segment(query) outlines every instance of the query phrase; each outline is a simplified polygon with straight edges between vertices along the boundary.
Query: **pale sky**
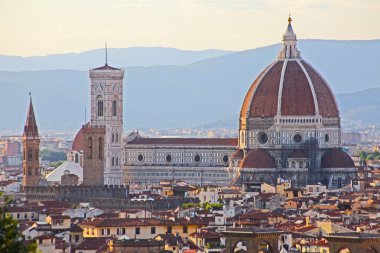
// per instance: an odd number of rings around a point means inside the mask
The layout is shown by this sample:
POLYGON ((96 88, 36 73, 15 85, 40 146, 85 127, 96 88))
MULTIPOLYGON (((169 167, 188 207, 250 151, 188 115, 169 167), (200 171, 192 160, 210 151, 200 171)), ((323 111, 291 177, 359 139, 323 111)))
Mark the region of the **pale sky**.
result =
POLYGON ((102 47, 107 39, 109 47, 118 48, 137 46, 152 46, 171 47, 188 50, 216 49, 239 50, 255 48, 280 42, 282 34, 285 30, 289 12, 293 19, 293 27, 299 39, 314 38, 312 39, 363 40, 380 38, 380 0, 216 0, 0 0, 0 54, 26 56, 73 52, 79 52, 102 47))

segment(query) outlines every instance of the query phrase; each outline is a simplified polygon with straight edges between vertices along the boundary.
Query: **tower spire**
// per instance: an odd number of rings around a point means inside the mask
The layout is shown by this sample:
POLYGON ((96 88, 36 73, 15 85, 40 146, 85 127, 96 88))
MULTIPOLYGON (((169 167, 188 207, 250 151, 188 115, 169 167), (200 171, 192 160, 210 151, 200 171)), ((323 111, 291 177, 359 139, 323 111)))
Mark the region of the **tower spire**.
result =
POLYGON ((291 24, 292 20, 291 16, 289 13, 288 21, 288 25, 286 31, 283 35, 283 40, 282 38, 283 43, 283 47, 281 51, 279 53, 278 58, 279 60, 292 59, 299 59, 300 57, 300 52, 298 51, 296 46, 297 42, 296 34, 294 32, 291 24))
POLYGON ((34 110, 32 100, 31 92, 29 92, 30 99, 29 108, 28 110, 26 122, 24 128, 24 135, 27 136, 38 137, 38 130, 35 118, 34 110))

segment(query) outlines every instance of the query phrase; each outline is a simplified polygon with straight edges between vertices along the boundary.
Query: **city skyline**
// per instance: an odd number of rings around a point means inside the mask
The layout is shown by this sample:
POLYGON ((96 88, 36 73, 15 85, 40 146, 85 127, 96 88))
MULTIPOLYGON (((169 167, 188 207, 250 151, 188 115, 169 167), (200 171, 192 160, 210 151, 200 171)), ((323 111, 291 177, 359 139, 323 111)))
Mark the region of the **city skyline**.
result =
POLYGON ((153 47, 169 47, 187 50, 200 50, 212 48, 228 50, 243 50, 278 43, 280 34, 284 33, 282 24, 290 13, 296 22, 296 31, 303 36, 298 39, 308 39, 367 40, 380 38, 380 31, 375 24, 380 22, 380 18, 377 14, 380 9, 380 2, 371 0, 361 1, 310 1, 267 1, 233 0, 229 1, 217 0, 200 1, 196 0, 170 0, 164 1, 138 0, 88 1, 20 1, 2 2, 3 7, 0 12, 0 31, 3 35, 0 54, 23 56, 33 56, 73 52, 77 53, 102 47, 107 39, 110 48, 121 48, 138 46, 153 47))

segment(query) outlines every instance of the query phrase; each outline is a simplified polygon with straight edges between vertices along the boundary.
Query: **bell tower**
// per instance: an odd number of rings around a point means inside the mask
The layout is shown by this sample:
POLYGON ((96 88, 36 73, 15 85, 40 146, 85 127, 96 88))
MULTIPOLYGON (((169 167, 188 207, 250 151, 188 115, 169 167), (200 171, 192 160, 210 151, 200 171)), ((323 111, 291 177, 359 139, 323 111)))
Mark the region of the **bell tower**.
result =
POLYGON ((31 94, 29 92, 30 100, 28 112, 23 134, 22 140, 23 146, 23 187, 30 186, 34 186, 38 185, 40 180, 39 159, 39 148, 40 140, 33 107, 31 94))
POLYGON ((89 72, 91 87, 91 119, 90 124, 94 127, 105 127, 104 148, 104 161, 102 161, 104 165, 104 185, 121 185, 123 181, 122 161, 123 133, 123 87, 124 71, 125 70, 109 66, 107 62, 107 47, 106 50, 106 60, 104 66, 92 69, 89 72))

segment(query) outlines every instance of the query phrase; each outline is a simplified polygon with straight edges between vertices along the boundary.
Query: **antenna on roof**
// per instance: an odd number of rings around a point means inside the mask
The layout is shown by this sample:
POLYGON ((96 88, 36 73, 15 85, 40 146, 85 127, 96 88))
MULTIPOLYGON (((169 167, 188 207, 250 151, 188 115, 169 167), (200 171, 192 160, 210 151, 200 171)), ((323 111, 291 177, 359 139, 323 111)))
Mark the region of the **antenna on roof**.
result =
POLYGON ((107 43, 105 40, 105 66, 108 66, 107 59, 107 43))

